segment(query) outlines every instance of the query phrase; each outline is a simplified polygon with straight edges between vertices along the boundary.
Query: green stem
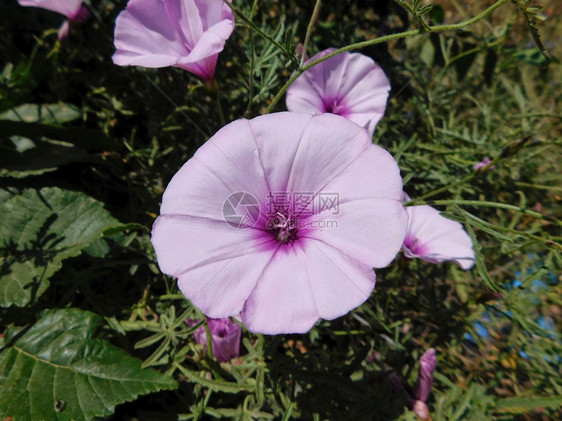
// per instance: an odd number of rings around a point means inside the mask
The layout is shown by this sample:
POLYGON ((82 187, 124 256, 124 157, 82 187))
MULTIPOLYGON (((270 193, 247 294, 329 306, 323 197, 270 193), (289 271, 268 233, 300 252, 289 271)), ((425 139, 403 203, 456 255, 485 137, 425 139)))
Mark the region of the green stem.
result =
POLYGON ((212 336, 207 320, 205 320, 204 326, 206 334, 207 350, 207 354, 210 360, 214 360, 214 356, 212 348, 212 336))
POLYGON ((232 10, 237 17, 243 21, 263 37, 272 43, 289 58, 293 61, 295 59, 294 55, 287 51, 285 47, 268 34, 262 30, 251 20, 245 16, 239 9, 234 6, 228 0, 224 0, 224 3, 228 5, 232 10))
POLYGON ((273 98, 266 110, 266 114, 272 111, 272 110, 282 97, 291 84, 305 71, 326 60, 338 54, 352 50, 356 50, 394 40, 406 38, 412 36, 421 35, 429 33, 436 33, 464 28, 490 15, 494 10, 510 0, 499 0, 479 14, 467 20, 454 24, 440 25, 430 26, 422 32, 418 29, 384 36, 369 40, 356 43, 340 48, 313 61, 296 71, 273 98))
MULTIPOLYGON (((248 103, 245 112, 246 115, 250 111, 252 106, 254 95, 254 71, 255 51, 254 40, 253 29, 250 25, 249 30, 250 52, 250 60, 249 87, 249 94, 248 103)), ((252 6, 249 19, 251 23, 253 21, 254 15, 257 8, 258 2, 260 0, 254 0, 252 6)))
POLYGON ((221 125, 222 127, 226 124, 222 108, 220 94, 220 88, 218 84, 215 79, 210 80, 205 83, 208 91, 215 97, 217 111, 221 125))
POLYGON ((310 38, 320 11, 321 4, 321 0, 316 0, 312 15, 308 25, 303 46, 302 54, 299 67, 302 67, 306 58, 306 55, 310 38))
POLYGON ((457 181, 437 189, 420 196, 416 198, 416 201, 421 201, 428 198, 439 194, 443 192, 450 191, 454 187, 461 185, 469 181, 475 177, 483 173, 490 168, 499 162, 502 158, 501 154, 498 156, 485 166, 477 170, 465 177, 457 181))
POLYGON ((491 207, 519 212, 537 219, 548 221, 555 224, 562 225, 562 221, 552 218, 547 217, 535 211, 513 205, 495 202, 487 201, 451 199, 449 200, 432 200, 428 201, 419 199, 414 199, 404 203, 404 206, 437 205, 462 205, 482 207, 491 207))

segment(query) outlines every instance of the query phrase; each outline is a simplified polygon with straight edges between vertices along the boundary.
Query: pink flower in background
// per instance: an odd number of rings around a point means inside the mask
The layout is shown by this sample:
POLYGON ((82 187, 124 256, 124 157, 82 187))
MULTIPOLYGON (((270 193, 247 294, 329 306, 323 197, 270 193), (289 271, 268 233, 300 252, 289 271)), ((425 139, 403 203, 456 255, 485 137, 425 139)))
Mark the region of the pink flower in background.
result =
POLYGON ((90 15, 90 13, 86 7, 82 5, 82 0, 18 0, 18 3, 22 6, 36 7, 41 8, 59 13, 67 17, 69 20, 65 20, 58 32, 58 39, 61 40, 67 37, 70 29, 70 22, 84 22, 90 15))
POLYGON ((209 317, 218 318, 238 315, 251 331, 269 334, 307 332, 319 318, 330 320, 342 316, 368 299, 375 285, 375 275, 372 268, 385 266, 393 260, 401 246, 406 232, 407 216, 402 204, 402 183, 397 163, 385 150, 372 144, 364 130, 342 117, 326 114, 316 116, 292 113, 278 113, 229 123, 207 141, 171 180, 163 196, 161 213, 153 227, 152 238, 161 271, 176 277, 182 293, 209 317))
MULTIPOLYGON (((433 263, 438 263, 451 260, 465 270, 469 269, 473 266, 475 259, 474 251, 472 247, 472 241, 460 223, 443 217, 437 209, 427 205, 420 206, 410 206, 406 208, 408 215, 408 228, 403 247, 404 255, 409 258, 418 258, 433 263)), ((404 201, 410 200, 409 196, 404 193, 404 201)))
MULTIPOLYGON (((480 170, 482 169, 492 162, 488 157, 485 157, 482 161, 478 163, 473 166, 474 170, 480 170)), ((488 170, 495 168, 495 165, 494 165, 490 167, 489 166, 488 170)))
MULTIPOLYGON (((228 318, 223 318, 219 319, 206 319, 211 333, 211 341, 213 354, 216 359, 221 362, 227 362, 240 355, 241 326, 228 318)), ((207 345, 206 327, 202 326, 194 332, 196 342, 206 347, 207 345)), ((194 326, 200 322, 197 320, 188 320, 185 322, 190 326, 194 326)))
POLYGON ((207 81, 213 79, 218 56, 234 28, 234 16, 232 10, 221 0, 130 0, 125 11, 120 14, 116 20, 115 41, 116 52, 113 56, 113 62, 120 66, 134 65, 154 68, 172 66, 179 67, 192 73, 207 81))
MULTIPOLYGON (((330 58, 316 65, 305 72, 289 87, 286 97, 286 104, 289 111, 301 112, 313 114, 330 113, 340 115, 367 129, 368 133, 372 136, 376 125, 383 116, 390 88, 390 84, 383 70, 370 58, 362 54, 345 52, 330 58)), ((334 51, 334 47, 319 53, 306 62, 309 63, 334 51)))
POLYGON ((433 381, 433 376, 436 366, 436 354, 435 349, 430 348, 421 356, 420 361, 419 376, 415 387, 413 393, 404 381, 394 373, 390 373, 389 380, 394 390, 404 394, 408 400, 408 404, 420 419, 426 420, 429 419, 429 410, 426 404, 428 398, 431 392, 433 381))
POLYGON ((433 373, 436 367, 436 354, 435 349, 431 348, 424 353, 420 359, 419 377, 415 388, 413 397, 415 401, 413 404, 413 411, 423 420, 429 419, 429 410, 426 404, 428 398, 431 392, 433 381, 433 373))
POLYGON ((414 395, 415 399, 426 402, 431 392, 433 381, 433 373, 436 367, 436 352, 434 348, 430 348, 424 353, 420 359, 419 377, 415 388, 414 395))

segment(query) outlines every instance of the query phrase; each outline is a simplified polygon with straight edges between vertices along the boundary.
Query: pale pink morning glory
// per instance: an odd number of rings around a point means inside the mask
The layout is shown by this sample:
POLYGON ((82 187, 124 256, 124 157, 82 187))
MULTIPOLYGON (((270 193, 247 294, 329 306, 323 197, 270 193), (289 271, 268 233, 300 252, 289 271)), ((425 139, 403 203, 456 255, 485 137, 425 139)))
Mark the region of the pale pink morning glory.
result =
POLYGON ((402 182, 396 161, 382 148, 372 144, 366 131, 344 118, 330 114, 312 115, 284 112, 230 123, 208 140, 171 180, 163 196, 161 213, 153 227, 152 239, 161 271, 177 278, 180 290, 208 317, 219 318, 238 315, 251 331, 269 334, 307 332, 319 318, 330 320, 342 316, 368 299, 375 285, 374 267, 384 267, 394 259, 403 242, 407 224, 407 215, 402 203, 402 182))
POLYGON ((36 7, 41 8, 59 13, 67 17, 69 19, 64 22, 59 30, 58 35, 59 41, 67 37, 70 29, 70 22, 84 22, 90 15, 89 11, 82 4, 82 0, 18 0, 18 3, 22 6, 36 7))
MULTIPOLYGON (((463 269, 468 270, 474 265, 475 256, 470 237, 465 231, 460 223, 443 217, 437 209, 427 205, 407 206, 408 220, 408 228, 403 247, 404 255, 409 258, 418 258, 433 263, 438 263, 446 261, 453 261, 463 269)), ((411 200, 404 192, 404 201, 411 200)))
MULTIPOLYGON (((372 136, 376 125, 383 116, 390 88, 390 83, 381 67, 376 64, 371 58, 359 53, 344 52, 326 60, 305 71, 287 90, 286 104, 289 111, 302 112, 313 114, 330 113, 340 115, 367 129, 368 133, 372 136)), ((336 50, 331 48, 317 54, 305 63, 309 63, 336 50)))
POLYGON ((234 28, 234 16, 230 7, 221 0, 130 0, 125 10, 117 17, 114 42, 116 49, 113 59, 114 63, 121 66, 134 65, 154 68, 172 66, 179 67, 192 73, 207 81, 213 79, 218 56, 234 28))
MULTIPOLYGON (((241 326, 233 321, 229 318, 224 318, 220 319, 208 319, 207 321, 211 335, 211 340, 213 355, 219 362, 226 362, 240 355, 241 326)), ((206 327, 202 326, 194 332, 194 337, 196 342, 206 347, 207 345, 206 327)), ((187 320, 188 326, 193 326, 199 323, 199 321, 187 320)))

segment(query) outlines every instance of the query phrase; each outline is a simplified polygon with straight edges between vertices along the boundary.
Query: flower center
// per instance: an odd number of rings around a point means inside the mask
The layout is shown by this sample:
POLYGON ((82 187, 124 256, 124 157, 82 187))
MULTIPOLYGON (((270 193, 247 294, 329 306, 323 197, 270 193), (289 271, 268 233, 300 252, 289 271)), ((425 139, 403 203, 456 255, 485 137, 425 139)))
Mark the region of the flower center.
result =
POLYGON ((340 115, 344 116, 345 112, 345 106, 343 103, 336 99, 332 100, 334 101, 329 101, 324 104, 325 112, 340 115))
POLYGON ((270 231, 280 243, 285 244, 295 240, 297 237, 298 232, 297 219, 286 213, 276 212, 276 214, 271 217, 267 223, 267 227, 270 231))
POLYGON ((406 237, 403 244, 408 249, 413 253, 416 253, 418 246, 418 242, 417 238, 413 237, 406 237))

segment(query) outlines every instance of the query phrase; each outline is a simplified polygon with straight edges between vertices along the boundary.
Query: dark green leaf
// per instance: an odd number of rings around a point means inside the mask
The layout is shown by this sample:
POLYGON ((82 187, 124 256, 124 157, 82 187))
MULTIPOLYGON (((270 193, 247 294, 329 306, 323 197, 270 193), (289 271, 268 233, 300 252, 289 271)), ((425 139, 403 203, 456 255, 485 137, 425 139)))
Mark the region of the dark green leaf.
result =
POLYGON ((81 113, 78 108, 69 104, 60 103, 56 104, 24 104, 13 108, 0 114, 0 120, 4 120, 17 121, 31 123, 58 124, 72 121, 81 117, 81 113))
POLYGON ((25 149, 20 146, 24 142, 20 141, 27 138, 17 138, 17 142, 13 139, 0 139, 0 176, 7 176, 20 178, 30 175, 36 175, 47 171, 54 170, 59 166, 72 163, 93 161, 96 158, 82 149, 66 144, 45 140, 36 141, 35 143, 28 139, 25 149))
POLYGON ((102 320, 98 315, 77 309, 47 310, 41 319, 0 353, 0 417, 14 417, 17 421, 56 420, 87 420, 112 414, 116 405, 133 400, 139 395, 177 387, 174 380, 152 369, 142 369, 140 360, 131 357, 127 353, 103 340, 93 337, 102 320))
POLYGON ((78 255, 82 250, 101 237, 106 230, 121 225, 103 207, 101 203, 81 193, 63 190, 58 188, 44 188, 40 190, 29 189, 13 196, 0 205, 0 273, 0 306, 24 306, 44 292, 49 285, 48 280, 54 273, 60 269, 62 260, 78 255))

